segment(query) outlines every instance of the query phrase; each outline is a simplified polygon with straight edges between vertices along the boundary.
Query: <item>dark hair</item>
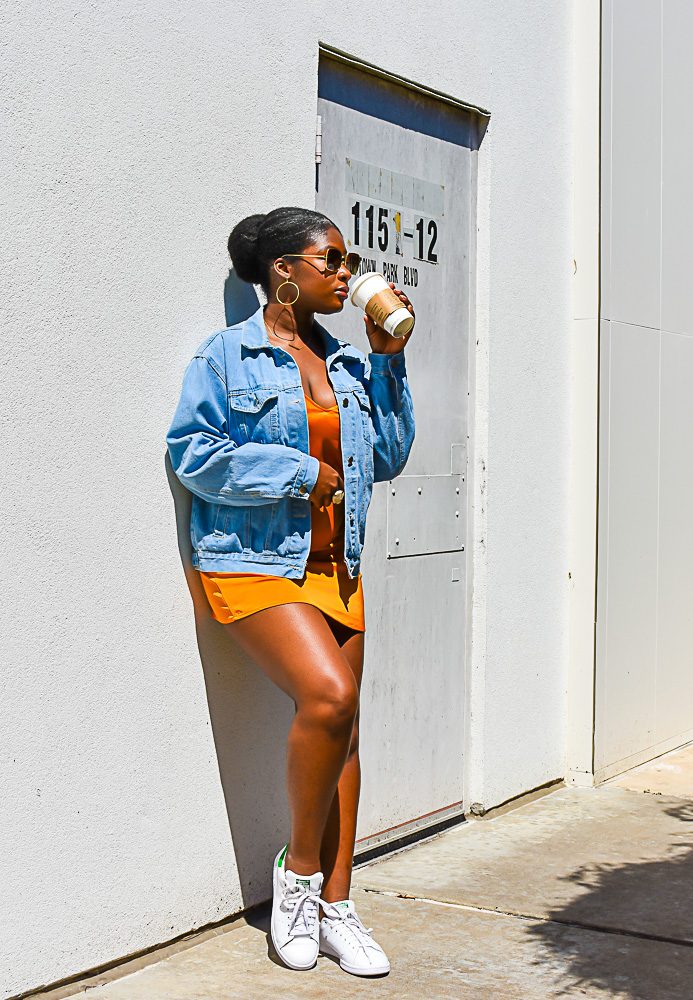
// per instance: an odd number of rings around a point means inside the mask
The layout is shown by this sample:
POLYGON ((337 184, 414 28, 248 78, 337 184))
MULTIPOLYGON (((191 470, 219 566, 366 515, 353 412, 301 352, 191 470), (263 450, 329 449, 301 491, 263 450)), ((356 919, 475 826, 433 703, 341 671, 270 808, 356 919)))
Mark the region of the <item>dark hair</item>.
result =
POLYGON ((321 213, 298 207, 280 207, 266 214, 251 215, 240 221, 233 229, 228 239, 228 251, 238 277, 247 282, 261 285, 265 293, 269 295, 269 271, 272 262, 284 254, 300 253, 331 228, 338 228, 333 221, 321 213))

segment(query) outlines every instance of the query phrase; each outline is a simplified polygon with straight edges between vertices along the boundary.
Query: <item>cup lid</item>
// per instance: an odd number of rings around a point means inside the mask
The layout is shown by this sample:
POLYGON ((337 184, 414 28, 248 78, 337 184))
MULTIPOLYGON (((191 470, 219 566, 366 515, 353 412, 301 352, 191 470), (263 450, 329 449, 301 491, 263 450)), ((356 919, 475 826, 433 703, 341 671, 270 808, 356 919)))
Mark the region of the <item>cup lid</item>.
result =
POLYGON ((375 275, 379 276, 379 272, 374 272, 364 272, 356 279, 351 287, 351 294, 362 284, 367 280, 371 278, 375 275))
POLYGON ((375 271, 366 272, 359 276, 350 288, 349 296, 353 304, 356 304, 356 297, 359 293, 361 287, 363 287, 366 283, 375 281, 376 285, 382 287, 388 287, 383 275, 379 272, 375 271))

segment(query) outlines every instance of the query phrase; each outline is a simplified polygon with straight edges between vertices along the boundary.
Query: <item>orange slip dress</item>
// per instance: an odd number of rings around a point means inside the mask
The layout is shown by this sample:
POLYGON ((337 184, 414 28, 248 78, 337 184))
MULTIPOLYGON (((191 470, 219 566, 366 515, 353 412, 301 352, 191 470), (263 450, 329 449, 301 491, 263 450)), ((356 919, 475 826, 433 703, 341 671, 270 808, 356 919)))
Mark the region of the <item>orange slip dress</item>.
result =
MULTIPOLYGON (((312 604, 325 614, 357 631, 366 631, 361 574, 354 579, 349 578, 343 556, 344 534, 344 502, 319 509, 311 503, 311 545, 304 576, 301 580, 250 573, 212 573, 200 571, 200 576, 215 619, 223 623, 232 622, 273 606, 292 603, 312 604)), ((310 455, 336 469, 343 478, 338 404, 326 409, 304 394, 308 418, 310 455)))

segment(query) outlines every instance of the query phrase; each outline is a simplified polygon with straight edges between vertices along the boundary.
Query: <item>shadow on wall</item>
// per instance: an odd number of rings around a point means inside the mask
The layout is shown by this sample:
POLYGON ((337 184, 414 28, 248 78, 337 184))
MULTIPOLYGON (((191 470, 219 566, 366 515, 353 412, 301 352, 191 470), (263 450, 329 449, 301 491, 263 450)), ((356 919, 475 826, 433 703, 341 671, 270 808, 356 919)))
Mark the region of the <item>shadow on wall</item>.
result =
POLYGON ((227 326, 232 326, 245 320, 257 310, 260 304, 254 286, 239 279, 234 270, 230 269, 224 285, 224 302, 226 322, 227 326))
MULTIPOLYGON (((286 741, 294 713, 294 704, 266 676, 213 617, 197 570, 193 568, 190 529, 192 494, 179 482, 166 451, 165 468, 174 503, 180 557, 194 609, 197 642, 202 666, 219 771, 234 849, 244 908, 271 897, 270 871, 277 849, 288 840, 289 822, 285 778, 286 741)), ((253 287, 242 282, 231 272, 226 280, 224 294, 228 326, 239 322, 257 309, 259 303, 253 287)))
POLYGON ((565 878, 583 890, 582 894, 565 905, 549 911, 547 921, 531 925, 528 933, 542 945, 541 965, 557 968, 557 996, 574 996, 603 989, 605 997, 633 1000, 690 1000, 693 990, 693 802, 683 802, 664 811, 690 826, 682 827, 682 841, 671 845, 669 858, 649 861, 584 866, 565 878))

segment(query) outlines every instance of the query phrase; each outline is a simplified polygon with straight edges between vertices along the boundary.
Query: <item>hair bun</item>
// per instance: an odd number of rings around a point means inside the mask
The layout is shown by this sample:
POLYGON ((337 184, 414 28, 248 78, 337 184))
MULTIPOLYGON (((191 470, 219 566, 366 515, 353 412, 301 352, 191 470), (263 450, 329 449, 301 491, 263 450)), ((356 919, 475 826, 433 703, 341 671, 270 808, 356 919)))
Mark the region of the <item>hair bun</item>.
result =
POLYGON ((263 264, 258 254, 258 230, 267 216, 263 214, 255 214, 242 219, 231 232, 228 239, 228 251, 235 271, 241 280, 254 284, 261 284, 265 276, 263 264))
POLYGON ((269 300, 273 281, 272 272, 273 262, 285 255, 302 255, 305 249, 333 228, 338 229, 333 221, 321 213, 296 206, 284 206, 273 210, 265 215, 257 214, 242 219, 233 229, 228 240, 228 250, 236 274, 244 281, 261 286, 269 300))

